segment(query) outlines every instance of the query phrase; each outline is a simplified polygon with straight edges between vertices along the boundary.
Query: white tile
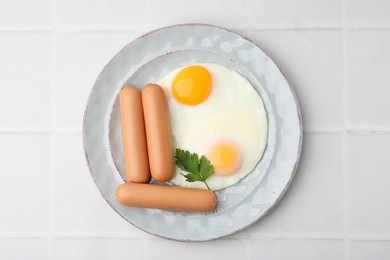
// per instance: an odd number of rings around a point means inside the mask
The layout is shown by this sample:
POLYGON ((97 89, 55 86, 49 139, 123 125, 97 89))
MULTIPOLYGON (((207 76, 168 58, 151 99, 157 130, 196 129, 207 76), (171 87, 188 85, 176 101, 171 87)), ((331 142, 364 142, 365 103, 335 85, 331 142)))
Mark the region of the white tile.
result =
POLYGON ((109 260, 113 259, 117 260, 134 259, 140 260, 143 259, 144 251, 144 242, 140 239, 105 239, 93 238, 91 239, 55 239, 53 242, 53 255, 55 260, 109 260))
POLYGON ((260 26, 276 24, 298 26, 314 26, 323 24, 326 25, 339 25, 341 21, 341 9, 342 11, 341 3, 343 2, 336 0, 330 0, 326 1, 318 0, 314 1, 310 0, 284 0, 280 1, 264 0, 250 0, 251 22, 252 25, 262 25, 260 26))
POLYGON ((49 207, 49 191, 50 149, 50 136, 42 134, 0 134, 0 176, 2 180, 0 183, 0 203, 1 207, 0 222, 0 232, 12 233, 31 232, 44 232, 48 230, 49 207))
POLYGON ((47 246, 47 239, 6 239, 2 238, 0 241, 0 259, 7 259, 28 260, 32 260, 36 259, 42 260, 47 259, 47 255, 48 251, 47 246))
POLYGON ((106 0, 85 0, 83 1, 71 0, 65 1, 58 1, 58 19, 59 25, 76 25, 99 26, 118 26, 116 25, 125 26, 132 26, 144 24, 147 18, 147 1, 129 0, 118 0, 114 1, 106 0))
POLYGON ((388 235, 390 232, 390 198, 389 194, 390 180, 390 166, 389 162, 390 154, 390 134, 379 134, 377 135, 350 135, 348 142, 349 155, 348 160, 349 217, 350 224, 349 229, 351 234, 379 234, 388 235))
POLYGON ((257 237, 273 235, 281 236, 286 235, 303 234, 326 235, 339 235, 343 233, 343 217, 342 168, 342 139, 340 135, 334 134, 306 134, 304 137, 302 155, 299 167, 292 183, 289 189, 280 202, 278 206, 272 210, 270 214, 253 226, 248 229, 249 237, 257 237))
POLYGON ((390 257, 390 241, 352 241, 350 245, 350 259, 357 260, 365 260, 369 259, 382 260, 388 260, 390 257))
POLYGON ((58 35, 57 48, 57 53, 56 102, 57 109, 56 126, 59 127, 81 128, 83 114, 88 96, 96 79, 103 68, 111 59, 117 53, 128 43, 134 39, 135 35, 128 33, 78 33, 74 34, 68 33, 58 35))
POLYGON ((264 259, 275 260, 285 259, 292 260, 330 260, 328 259, 336 260, 340 260, 344 259, 343 241, 333 240, 253 240, 247 242, 249 250, 249 255, 248 260, 264 259))
POLYGON ((40 127, 46 127, 50 125, 50 97, 51 75, 51 34, 31 33, 0 33, 0 40, 1 44, 0 53, 0 84, 1 88, 0 103, 0 128, 40 127))
POLYGON ((148 250, 146 260, 155 260, 172 258, 176 260, 184 259, 189 260, 196 260, 200 259, 205 260, 212 260, 219 259, 230 260, 245 259, 246 255, 246 248, 243 240, 229 239, 222 239, 206 242, 195 243, 179 242, 161 239, 147 239, 149 240, 146 246, 148 250))
POLYGON ((386 0, 347 0, 346 10, 347 14, 347 21, 352 24, 357 24, 359 25, 389 23, 390 21, 390 2, 386 0))
POLYGON ((208 23, 235 29, 238 28, 242 28, 247 25, 248 18, 246 1, 226 0, 216 0, 212 1, 206 0, 200 0, 196 1, 190 0, 184 0, 180 1, 172 0, 157 0, 151 1, 150 8, 150 24, 154 26, 162 26, 183 23, 208 23))
POLYGON ((342 62, 341 55, 341 36, 339 31, 332 31, 294 30, 292 31, 252 31, 247 35, 257 42, 285 72, 297 94, 302 112, 304 128, 317 127, 342 127, 342 81, 341 66, 342 62))
POLYGON ((39 26, 44 25, 50 25, 52 16, 52 0, 38 0, 34 1, 24 0, 2 0, 0 3, 0 26, 30 26, 35 25, 39 26))
POLYGON ((54 208, 53 212, 54 220, 54 231, 57 235, 82 232, 80 233, 112 234, 116 234, 140 236, 145 236, 144 232, 139 230, 127 222, 114 211, 102 197, 94 183, 87 168, 83 152, 81 134, 59 134, 56 136, 55 155, 55 169, 54 192, 54 208))
POLYGON ((390 127, 390 118, 389 114, 390 108, 390 104, 389 100, 390 94, 390 72, 390 30, 375 30, 371 31, 350 31, 348 35, 348 66, 349 70, 348 77, 348 86, 349 91, 348 95, 349 103, 348 112, 349 118, 349 125, 353 127, 363 127, 372 128, 385 126, 390 127))

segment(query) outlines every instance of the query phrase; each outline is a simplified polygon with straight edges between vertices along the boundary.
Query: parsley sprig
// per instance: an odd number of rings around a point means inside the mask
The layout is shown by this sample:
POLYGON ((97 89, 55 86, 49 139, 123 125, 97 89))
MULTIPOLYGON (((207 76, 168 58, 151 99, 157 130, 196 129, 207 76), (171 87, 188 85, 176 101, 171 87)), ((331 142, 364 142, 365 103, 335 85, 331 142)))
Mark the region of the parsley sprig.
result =
POLYGON ((211 190, 206 181, 209 177, 214 174, 214 170, 209 160, 204 156, 199 157, 196 153, 191 153, 187 151, 180 149, 176 149, 175 158, 176 165, 181 169, 189 173, 186 174, 181 173, 186 179, 186 181, 191 182, 200 181, 204 183, 209 190, 211 190))

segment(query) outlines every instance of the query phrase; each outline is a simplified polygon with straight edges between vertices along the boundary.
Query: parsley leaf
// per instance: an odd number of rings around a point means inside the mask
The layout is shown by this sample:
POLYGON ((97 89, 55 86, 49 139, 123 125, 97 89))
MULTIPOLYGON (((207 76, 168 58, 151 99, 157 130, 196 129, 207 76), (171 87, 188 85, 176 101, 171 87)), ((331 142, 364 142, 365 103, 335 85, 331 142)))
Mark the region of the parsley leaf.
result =
POLYGON ((182 174, 186 179, 186 181, 191 182, 199 181, 204 182, 206 186, 210 191, 210 189, 206 181, 210 176, 214 174, 214 169, 210 162, 205 156, 201 156, 199 161, 199 156, 195 153, 191 153, 187 151, 180 149, 176 149, 175 158, 176 165, 181 169, 189 173, 186 174, 182 174))
POLYGON ((214 172, 214 171, 213 167, 208 159, 204 156, 203 155, 200 159, 200 165, 199 174, 201 177, 201 178, 205 180, 211 176, 214 172))

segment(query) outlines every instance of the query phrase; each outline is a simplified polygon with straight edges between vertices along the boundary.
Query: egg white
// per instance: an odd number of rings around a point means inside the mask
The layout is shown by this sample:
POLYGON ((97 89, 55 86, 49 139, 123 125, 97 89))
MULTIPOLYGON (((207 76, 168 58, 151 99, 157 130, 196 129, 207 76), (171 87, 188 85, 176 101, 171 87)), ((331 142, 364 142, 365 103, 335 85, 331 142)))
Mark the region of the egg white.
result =
MULTIPOLYGON (((212 63, 199 63, 194 65, 202 66, 208 70, 212 78, 212 90, 208 98, 201 104, 194 106, 185 105, 177 101, 172 94, 171 87, 174 79, 178 72, 187 66, 175 69, 162 78, 158 83, 164 90, 168 101, 174 144, 174 148, 178 148, 204 155, 210 145, 221 140, 231 140, 239 146, 242 154, 242 166, 235 175, 225 177, 213 175, 206 181, 212 190, 219 190, 230 186, 236 183, 251 172, 262 157, 266 146, 268 133, 268 123, 266 113, 262 99, 247 79, 235 71, 221 65, 212 63)), ((176 167, 175 177, 170 181, 176 185, 195 188, 207 188, 203 182, 187 182, 181 174, 181 170, 176 167)))

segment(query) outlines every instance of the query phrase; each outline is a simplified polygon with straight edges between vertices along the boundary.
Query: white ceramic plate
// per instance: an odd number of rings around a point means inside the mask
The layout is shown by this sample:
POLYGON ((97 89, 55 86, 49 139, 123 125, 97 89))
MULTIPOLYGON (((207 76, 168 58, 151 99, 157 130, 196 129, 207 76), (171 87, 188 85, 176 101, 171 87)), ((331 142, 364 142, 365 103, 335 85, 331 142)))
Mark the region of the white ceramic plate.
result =
POLYGON ((204 241, 223 237, 242 230, 266 215, 280 199, 290 184, 298 163, 302 139, 302 128, 299 108, 293 91, 284 75, 271 59, 254 43, 242 36, 222 28, 201 24, 185 24, 167 27, 147 33, 124 47, 106 66, 97 78, 89 98, 84 116, 83 133, 85 154, 91 175, 102 195, 113 209, 130 223, 147 232, 165 238, 183 241, 204 241), (217 192, 218 205, 215 211, 206 214, 148 209, 122 206, 115 199, 115 189, 125 181, 122 141, 118 101, 118 95, 123 85, 127 83, 141 87, 150 82, 156 82, 164 75, 176 67, 201 62, 209 62, 218 63, 237 71, 249 80, 264 101, 269 123, 269 132, 266 150, 261 160, 250 174, 235 185, 217 192))

